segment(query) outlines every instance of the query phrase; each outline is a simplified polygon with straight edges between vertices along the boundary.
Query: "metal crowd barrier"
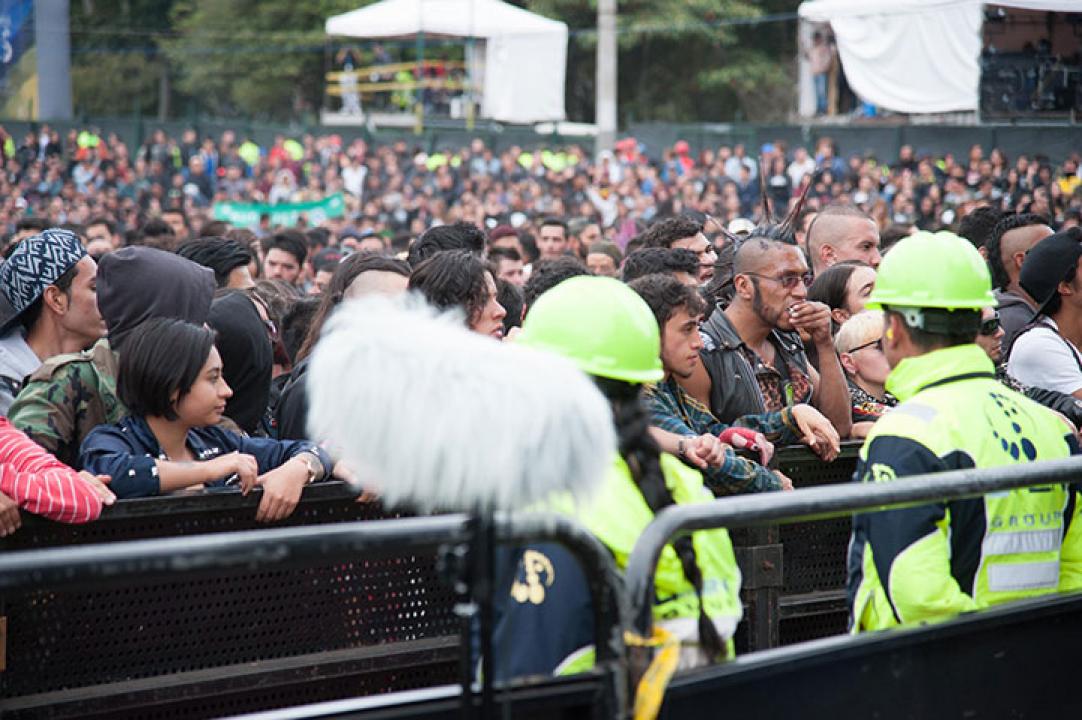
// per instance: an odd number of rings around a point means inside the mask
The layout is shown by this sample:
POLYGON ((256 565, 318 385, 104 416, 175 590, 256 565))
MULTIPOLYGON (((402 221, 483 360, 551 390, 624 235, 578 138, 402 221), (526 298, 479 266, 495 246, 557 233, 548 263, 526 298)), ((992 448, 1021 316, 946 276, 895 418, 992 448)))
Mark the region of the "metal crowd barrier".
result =
POLYGON ((662 510, 640 536, 629 558, 625 576, 626 587, 632 607, 633 630, 647 636, 651 633, 654 573, 662 549, 676 536, 694 531, 721 527, 732 528, 771 526, 780 523, 819 521, 849 516, 857 512, 914 506, 931 502, 970 498, 992 493, 1045 484, 1079 481, 1082 476, 1082 456, 1067 459, 981 470, 972 469, 903 478, 887 483, 810 488, 785 494, 751 495, 695 505, 672 506, 662 510))
MULTIPOLYGON (((744 618, 736 634, 737 653, 741 654, 844 633, 846 628, 845 588, 845 555, 851 524, 847 517, 797 523, 760 525, 731 529, 730 533, 743 578, 744 618)), ((834 462, 825 463, 803 446, 780 448, 776 454, 776 467, 793 480, 798 489, 851 483, 861 442, 846 442, 834 462)))
MULTIPOLYGON (((452 548, 468 540, 468 518, 460 515, 391 519, 374 504, 354 504, 346 487, 336 483, 310 487, 287 526, 268 529, 254 522, 257 497, 232 492, 119 503, 95 524, 64 526, 33 519, 2 545, 0 576, 3 640, 0 667, 0 714, 7 717, 198 718, 442 685, 457 680, 461 621, 454 611, 455 598, 438 569, 441 548, 452 548)), ((622 658, 621 595, 612 558, 593 536, 561 518, 499 524, 498 531, 506 541, 553 540, 573 551, 591 582, 603 688, 613 686, 604 697, 622 697, 622 671, 603 672, 622 658)))
MULTIPOLYGON (((936 624, 857 636, 841 635, 740 656, 728 663, 677 675, 668 686, 660 720, 712 720, 720 713, 742 717, 801 717, 810 720, 834 720, 839 717, 876 717, 887 720, 933 717, 1049 717, 1078 712, 1072 692, 1077 660, 1074 643, 1064 640, 1082 635, 1082 593, 1015 603, 936 624)), ((652 620, 653 572, 662 547, 677 533, 718 526, 743 527, 770 526, 791 521, 818 522, 849 516, 853 511, 874 510, 969 497, 1020 487, 1075 480, 1082 476, 1082 457, 1023 468, 959 472, 899 480, 889 484, 812 488, 785 495, 751 496, 698 506, 673 507, 664 511, 646 531, 632 555, 627 574, 628 595, 634 604, 633 625, 638 634, 648 634, 652 620)), ((446 687, 291 708, 249 716, 242 720, 407 720, 458 717, 458 688, 446 687)), ((600 691, 595 683, 581 677, 503 689, 498 698, 502 718, 586 718, 615 717, 583 705, 600 691)), ((628 666, 642 668, 641 658, 632 658, 628 666)))
MULTIPOLYGON (((205 717, 355 696, 439 686, 456 681, 460 642, 454 595, 438 573, 437 545, 462 539, 459 526, 448 525, 390 544, 379 551, 346 543, 355 533, 414 532, 417 520, 373 523, 395 517, 374 504, 357 504, 342 483, 325 483, 308 487, 293 516, 272 528, 254 521, 259 496, 227 491, 118 502, 93 524, 63 525, 24 514, 24 527, 0 543, 0 709, 9 716, 90 717, 205 717), (305 529, 329 523, 351 523, 348 530, 305 529), (244 542, 242 534, 260 529, 260 538, 244 542), (293 536, 303 545, 281 544, 293 536), (53 550, 45 555, 23 552, 53 550)), ((837 520, 734 534, 745 577, 746 620, 738 636, 740 652, 843 631, 844 611, 807 601, 822 592, 840 595, 844 577, 843 558, 848 522, 837 520), (788 628, 811 627, 800 636, 788 628)), ((828 466, 803 448, 782 448, 777 455, 778 467, 802 486, 849 481, 854 448, 828 466)))

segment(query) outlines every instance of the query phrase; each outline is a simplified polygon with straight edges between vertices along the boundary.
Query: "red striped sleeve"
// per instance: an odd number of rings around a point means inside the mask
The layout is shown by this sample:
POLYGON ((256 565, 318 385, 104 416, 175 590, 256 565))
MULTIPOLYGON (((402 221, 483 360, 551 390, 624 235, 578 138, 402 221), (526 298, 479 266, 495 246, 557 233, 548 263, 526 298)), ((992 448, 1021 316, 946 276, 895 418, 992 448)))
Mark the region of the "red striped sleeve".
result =
POLYGON ((0 491, 15 500, 21 509, 58 521, 68 523, 87 522, 99 518, 103 503, 93 487, 74 470, 61 463, 11 425, 6 418, 0 418, 0 491))

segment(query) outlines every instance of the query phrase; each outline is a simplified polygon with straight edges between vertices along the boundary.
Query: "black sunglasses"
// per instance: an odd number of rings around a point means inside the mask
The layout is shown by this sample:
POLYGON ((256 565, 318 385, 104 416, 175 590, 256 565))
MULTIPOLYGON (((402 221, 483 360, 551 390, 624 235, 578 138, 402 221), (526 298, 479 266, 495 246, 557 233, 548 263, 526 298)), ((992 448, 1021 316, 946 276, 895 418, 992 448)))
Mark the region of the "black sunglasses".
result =
POLYGON ((1000 329, 1000 316, 998 312, 995 312, 992 317, 981 321, 979 331, 979 335, 991 337, 1000 329))

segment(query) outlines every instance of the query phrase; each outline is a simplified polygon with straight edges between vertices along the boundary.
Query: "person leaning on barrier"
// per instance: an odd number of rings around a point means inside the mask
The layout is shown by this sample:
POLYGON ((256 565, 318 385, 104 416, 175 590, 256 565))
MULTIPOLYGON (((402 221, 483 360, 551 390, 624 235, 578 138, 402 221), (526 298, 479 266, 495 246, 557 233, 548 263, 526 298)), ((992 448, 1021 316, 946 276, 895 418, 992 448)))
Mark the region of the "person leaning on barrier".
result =
MULTIPOLYGON (((719 422, 703 404, 691 397, 677 382, 677 378, 688 377, 700 360, 701 338, 698 329, 706 304, 695 289, 666 274, 651 274, 636 280, 629 285, 647 303, 658 323, 661 337, 661 360, 665 375, 661 381, 645 386, 644 401, 651 414, 653 426, 676 435, 679 440, 676 450, 677 455, 686 461, 688 457, 687 444, 701 440, 703 436, 712 438, 733 436, 732 443, 756 444, 767 451, 760 454, 760 461, 767 463, 774 443, 795 444, 818 431, 837 445, 838 439, 832 425, 817 411, 807 405, 800 405, 777 412, 739 417, 731 426, 719 422)), ((701 469, 706 486, 717 496, 792 489, 792 481, 779 472, 769 470, 758 463, 737 456, 731 447, 726 447, 720 461, 701 469)))
POLYGON ((55 521, 69 523, 83 523, 95 520, 100 516, 104 505, 111 505, 116 498, 106 485, 111 479, 107 476, 96 476, 86 472, 79 472, 61 463, 11 425, 6 418, 0 416, 0 538, 9 535, 21 526, 20 509, 55 521))
MULTIPOLYGON (((1066 457, 1080 450, 1066 424, 1052 412, 997 382, 991 360, 974 342, 980 325, 981 309, 995 306, 988 269, 973 245, 951 233, 920 232, 901 241, 883 261, 869 307, 885 311, 884 352, 892 368, 885 386, 901 403, 877 421, 862 448, 854 479, 860 482, 891 482, 901 477, 969 468, 992 468, 1066 457)), ((1014 600, 1078 588, 1082 558, 1076 486, 1050 485, 973 498, 855 516, 848 565, 848 596, 853 633, 947 619, 958 614, 1014 600)))
POLYGON ((141 323, 154 317, 175 317, 199 324, 207 320, 215 288, 214 274, 211 270, 174 254, 146 247, 127 247, 104 256, 98 268, 97 285, 98 305, 109 334, 82 353, 61 355, 51 358, 32 374, 12 405, 9 415, 12 423, 64 464, 76 466, 81 441, 98 425, 119 420, 126 412, 116 393, 117 362, 127 336, 141 323))
POLYGON ((248 437, 216 427, 221 422, 233 390, 226 384, 213 330, 179 320, 160 318, 147 321, 131 333, 119 362, 118 394, 130 413, 117 423, 97 427, 82 443, 80 464, 90 472, 112 476, 112 488, 119 498, 156 496, 197 486, 216 486, 235 483, 246 493, 258 485, 264 490, 256 517, 260 521, 280 520, 292 513, 306 484, 331 477, 332 463, 328 456, 312 442, 248 437))
MULTIPOLYGON (((721 422, 732 422, 738 417, 805 403, 813 405, 832 422, 841 437, 850 435, 851 413, 845 378, 833 346, 830 310, 825 304, 808 301, 807 286, 812 281, 801 249, 787 242, 754 235, 745 240, 735 254, 734 275, 735 294, 728 308, 714 312, 701 328, 705 345, 701 355, 710 386, 708 392, 710 409, 721 422), (818 371, 810 364, 798 331, 807 331, 818 352, 820 366, 818 371)), ((704 391, 685 386, 697 398, 704 391)), ((817 452, 826 452, 825 443, 817 452)))
MULTIPOLYGON (((614 458, 606 479, 588 506, 556 502, 551 509, 573 516, 604 543, 622 569, 639 535, 659 510, 672 504, 706 502, 712 498, 699 473, 670 455, 660 452, 649 431, 649 415, 641 401, 642 384, 663 379, 658 326, 647 304, 625 285, 610 278, 578 277, 565 281, 539 298, 524 323, 519 344, 567 357, 591 377, 611 403, 620 454, 614 458)), ((593 662, 591 615, 586 581, 567 552, 543 552, 547 547, 523 552, 514 578, 499 586, 512 588, 500 601, 494 641, 501 677, 556 673, 567 674, 587 669, 593 662)), ((699 666, 734 655, 732 637, 743 610, 739 599, 740 577, 727 531, 719 529, 684 535, 663 550, 657 570, 654 615, 658 625, 681 642, 681 666, 699 666)))

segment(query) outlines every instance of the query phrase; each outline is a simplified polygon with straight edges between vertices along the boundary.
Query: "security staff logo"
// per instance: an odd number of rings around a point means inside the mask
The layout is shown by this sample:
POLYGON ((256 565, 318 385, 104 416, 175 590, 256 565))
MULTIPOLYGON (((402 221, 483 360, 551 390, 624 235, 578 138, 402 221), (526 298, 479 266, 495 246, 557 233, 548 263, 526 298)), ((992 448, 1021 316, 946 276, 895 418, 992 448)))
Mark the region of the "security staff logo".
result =
POLYGON ((1023 423, 1032 428, 1032 423, 1016 401, 1008 395, 997 392, 990 392, 989 395, 999 412, 995 412, 987 402, 984 407, 985 416, 992 431, 993 437, 1003 451, 1016 461, 1023 458, 1027 461, 1034 461, 1037 457, 1037 449, 1033 442, 1024 434, 1023 423))
POLYGON ((543 553, 533 550, 525 550, 521 564, 525 580, 521 582, 517 580, 512 584, 511 595, 517 602, 522 603, 530 602, 535 605, 543 604, 546 595, 545 588, 552 586, 555 578, 554 568, 550 560, 543 553))

